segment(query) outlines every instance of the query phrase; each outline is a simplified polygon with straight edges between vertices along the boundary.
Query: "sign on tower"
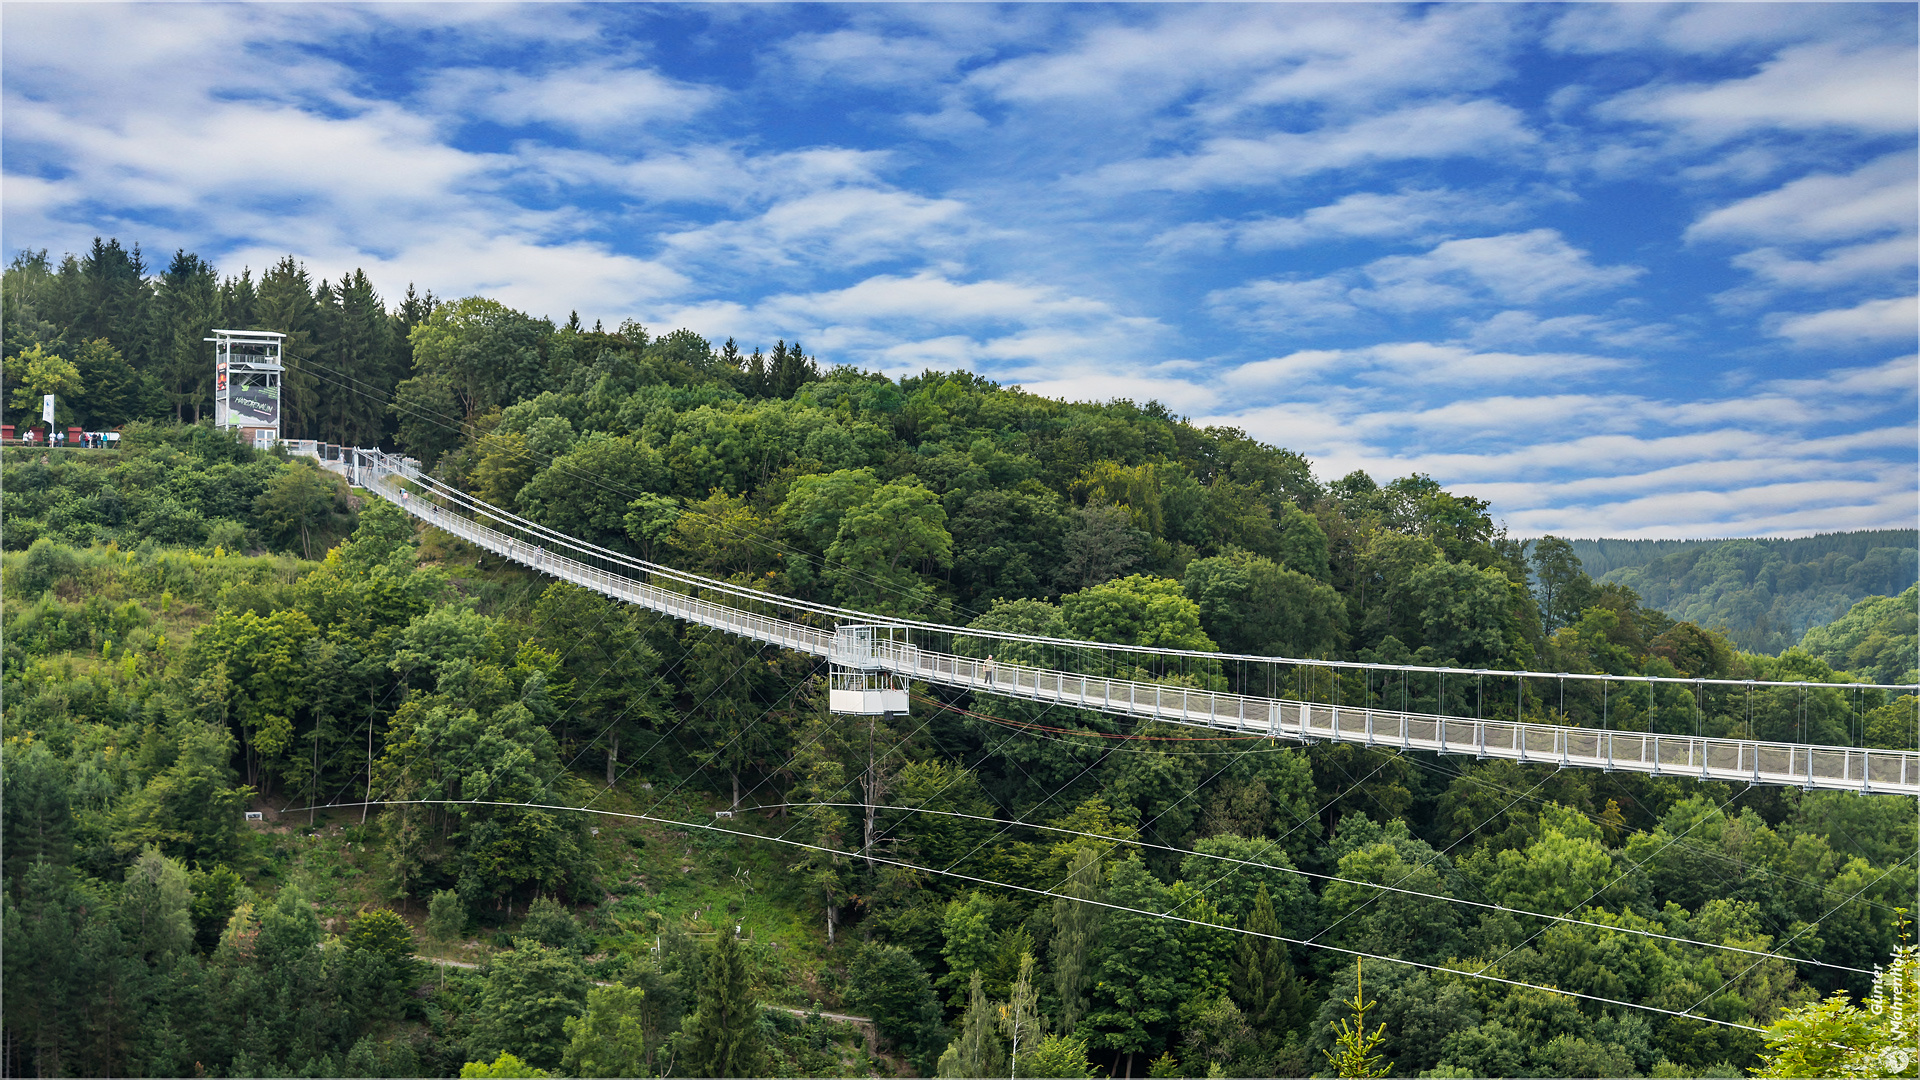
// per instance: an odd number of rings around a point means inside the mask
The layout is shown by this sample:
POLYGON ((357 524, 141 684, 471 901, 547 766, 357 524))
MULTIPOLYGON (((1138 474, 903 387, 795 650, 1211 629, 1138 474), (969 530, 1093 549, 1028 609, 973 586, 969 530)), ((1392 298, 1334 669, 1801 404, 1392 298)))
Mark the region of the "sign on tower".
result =
POLYGON ((215 344, 215 427, 240 430, 242 438, 258 448, 267 448, 282 437, 282 346, 285 335, 279 332, 215 329, 207 340, 215 344))

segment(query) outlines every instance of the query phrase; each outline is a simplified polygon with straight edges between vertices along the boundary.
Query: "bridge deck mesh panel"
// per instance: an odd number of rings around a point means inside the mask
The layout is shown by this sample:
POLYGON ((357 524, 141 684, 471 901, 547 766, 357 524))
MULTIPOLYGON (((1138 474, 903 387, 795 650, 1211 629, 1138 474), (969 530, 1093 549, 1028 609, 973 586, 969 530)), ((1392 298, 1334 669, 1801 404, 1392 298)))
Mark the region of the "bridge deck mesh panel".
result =
MULTIPOLYGON (((1440 716, 1239 695, 987 661, 887 642, 874 654, 884 669, 926 682, 1006 696, 1059 703, 1131 717, 1301 741, 1329 740, 1564 765, 1817 788, 1920 795, 1920 753, 1631 732, 1612 732, 1544 724, 1440 716)), ((705 599, 603 569, 485 525, 425 498, 404 497, 386 480, 408 469, 385 455, 347 449, 337 468, 417 517, 479 547, 558 578, 655 611, 773 645, 826 658, 832 650, 834 631, 705 599)))

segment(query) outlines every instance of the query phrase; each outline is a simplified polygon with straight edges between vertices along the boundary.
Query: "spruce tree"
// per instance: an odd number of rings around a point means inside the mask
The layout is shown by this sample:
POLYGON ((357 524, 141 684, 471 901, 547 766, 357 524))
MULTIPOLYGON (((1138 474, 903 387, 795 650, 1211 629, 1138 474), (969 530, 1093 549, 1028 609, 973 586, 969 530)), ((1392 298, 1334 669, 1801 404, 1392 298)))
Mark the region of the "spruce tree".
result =
MULTIPOLYGON (((197 419, 213 405, 213 347, 204 341, 220 313, 220 292, 215 268, 194 254, 178 251, 159 281, 154 314, 153 357, 148 366, 157 377, 178 420, 197 419)), ((137 366, 134 355, 122 347, 122 354, 137 366)))
POLYGON ((761 1058, 758 1024, 759 1007, 752 994, 745 955, 731 932, 723 932, 708 953, 697 996, 696 1012, 687 1023, 682 1040, 688 1055, 684 1066, 688 1075, 710 1077, 740 1077, 756 1075, 761 1058))
POLYGON ((343 277, 337 287, 321 284, 316 349, 327 379, 320 379, 321 387, 317 435, 325 440, 358 446, 371 446, 381 439, 393 386, 407 373, 393 369, 390 319, 370 280, 361 269, 343 277))
POLYGON ((760 348, 756 347, 746 362, 745 375, 745 393, 751 398, 763 398, 769 395, 769 371, 767 361, 760 348))
MULTIPOLYGON (((117 239, 95 238, 88 254, 74 264, 71 276, 64 261, 60 277, 69 278, 67 313, 71 325, 67 336, 72 340, 106 339, 136 367, 144 370, 152 361, 158 338, 167 338, 171 327, 158 325, 160 312, 156 310, 154 286, 148 282, 148 268, 138 243, 128 252, 117 239)), ((186 277, 198 273, 206 264, 183 251, 176 254, 174 270, 185 268, 186 277)))
POLYGON ((341 393, 330 384, 322 384, 311 372, 325 363, 315 352, 320 307, 306 268, 289 254, 267 270, 260 280, 254 309, 256 328, 282 333, 282 362, 284 367, 280 403, 283 434, 289 438, 325 437, 317 432, 321 394, 341 393))
POLYGON ((1253 907, 1243 921, 1243 927, 1248 933, 1239 937, 1232 969, 1232 997, 1242 1010, 1252 1028, 1265 1038, 1277 1040, 1298 1023, 1301 1009, 1300 985, 1292 970, 1286 942, 1277 940, 1280 928, 1266 885, 1261 883, 1253 907))
POLYGON ((1377 1003, 1366 1001, 1360 963, 1356 961, 1356 993, 1354 998, 1343 1003, 1352 1010, 1351 1018, 1335 1021, 1332 1025, 1335 1032, 1334 1047, 1326 1052, 1329 1064, 1338 1078, 1377 1078, 1391 1075, 1393 1066, 1376 1052, 1385 1038, 1385 1025, 1381 1024, 1371 1031, 1367 1031, 1367 1015, 1377 1003))
POLYGON ((818 378, 817 365, 805 355, 799 341, 788 347, 782 339, 776 345, 772 358, 770 377, 772 382, 771 395, 784 399, 790 399, 802 386, 818 378))

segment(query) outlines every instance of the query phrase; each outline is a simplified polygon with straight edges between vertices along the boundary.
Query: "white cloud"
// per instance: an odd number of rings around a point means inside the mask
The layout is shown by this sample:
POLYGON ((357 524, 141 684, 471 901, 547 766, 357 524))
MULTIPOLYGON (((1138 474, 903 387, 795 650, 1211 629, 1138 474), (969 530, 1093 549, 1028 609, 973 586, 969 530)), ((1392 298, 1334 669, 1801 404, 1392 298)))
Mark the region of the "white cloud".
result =
POLYGON ((1526 211, 1520 199, 1496 198, 1455 190, 1415 188, 1392 193, 1358 192, 1289 217, 1260 216, 1234 221, 1219 221, 1182 225, 1155 237, 1154 246, 1169 250, 1216 250, 1229 246, 1244 252, 1295 248, 1314 243, 1355 239, 1382 240, 1451 233, 1467 228, 1516 221, 1526 211))
MULTIPOLYGON (((1917 509, 1913 488, 1896 476, 1836 463, 1815 461, 1816 470, 1824 467, 1825 477, 1785 483, 1753 483, 1716 487, 1703 485, 1641 496, 1548 506, 1536 502, 1542 491, 1485 489, 1495 497, 1540 506, 1511 516, 1514 534, 1633 538, 1706 538, 1803 535, 1859 529, 1911 527, 1917 509)), ((1775 470, 1793 460, 1764 463, 1775 470)), ((1718 477, 1702 476, 1707 484, 1718 477)))
POLYGON ((1686 240, 1755 241, 1766 243, 1845 240, 1892 231, 1912 234, 1916 221, 1916 162, 1911 150, 1883 156, 1846 175, 1818 173, 1797 179, 1772 191, 1727 205, 1704 215, 1686 230, 1686 240))
POLYGON ((930 272, 909 276, 879 275, 846 288, 792 298, 791 303, 804 305, 807 310, 842 318, 899 319, 923 326, 958 320, 1010 325, 1037 319, 1108 319, 1116 314, 1107 303, 1065 295, 1054 289, 1002 281, 957 282, 930 272))
POLYGON ((1299 350, 1286 355, 1243 364, 1221 373, 1220 381, 1243 391, 1256 391, 1265 387, 1284 394, 1303 383, 1322 380, 1323 375, 1353 370, 1357 365, 1354 354, 1345 349, 1299 350))
MULTIPOLYGON (((314 242, 298 248, 317 276, 336 276, 350 268, 364 268, 375 281, 396 290, 400 282, 413 282, 446 298, 481 294, 537 316, 564 320, 570 310, 579 310, 590 324, 596 317, 616 322, 623 316, 640 313, 687 289, 687 280, 669 267, 609 250, 604 245, 578 240, 569 241, 500 227, 486 220, 454 219, 439 220, 435 236, 412 239, 387 258, 372 257, 359 244, 314 242)), ((267 266, 287 250, 287 245, 258 244, 237 248, 223 263, 223 269, 267 266)))
POLYGON ((1364 430, 1378 439, 1392 431, 1413 430, 1463 443, 1479 439, 1537 434, 1542 417, 1552 416, 1562 428, 1589 429, 1596 427, 1631 428, 1639 426, 1635 408, 1641 403, 1631 395, 1543 394, 1478 397, 1453 401, 1427 408, 1359 418, 1364 430))
POLYGON ((1554 22, 1545 39, 1549 47, 1576 53, 1614 53, 1653 48, 1708 55, 1756 46, 1838 37, 1859 39, 1871 23, 1854 23, 1850 4, 1741 3, 1667 4, 1627 3, 1568 5, 1554 22))
POLYGON ((1531 346, 1551 341, 1577 341, 1587 345, 1626 350, 1669 347, 1677 343, 1681 336, 1673 327, 1662 323, 1643 323, 1621 318, 1610 318, 1586 314, 1544 317, 1530 311, 1506 310, 1485 319, 1456 319, 1455 326, 1462 331, 1465 343, 1475 347, 1531 346))
POLYGON ((434 73, 422 97, 432 108, 453 122, 463 123, 479 117, 507 125, 552 124, 583 134, 626 132, 656 123, 684 121, 713 106, 720 96, 711 88, 672 80, 652 70, 601 60, 532 73, 492 68, 448 68, 434 73))
POLYGON ((902 191, 841 187, 780 201, 755 218, 720 222, 664 235, 661 239, 674 261, 722 262, 735 273, 745 266, 817 266, 824 262, 851 267, 913 255, 925 256, 956 249, 964 224, 964 205, 951 199, 929 199, 902 191))
POLYGON ((1920 298, 1910 297, 1870 300, 1850 308, 1831 310, 1781 318, 1775 321, 1772 328, 1774 333, 1805 347, 1862 342, 1911 342, 1920 331, 1920 298))
POLYGON ((1633 266, 1598 266, 1553 229, 1535 229, 1528 232, 1446 241, 1424 255, 1387 257, 1370 264, 1364 271, 1373 284, 1366 301, 1374 306, 1407 310, 1456 306, 1482 295, 1500 302, 1526 304, 1615 288, 1631 282, 1645 271, 1633 266))
POLYGON ((1304 132, 1281 131, 1258 137, 1222 137, 1207 139, 1196 152, 1117 163, 1101 168, 1081 182, 1101 190, 1163 190, 1184 191, 1273 186, 1290 179, 1326 171, 1394 161, 1464 157, 1502 158, 1536 141, 1518 111, 1503 103, 1483 99, 1417 105, 1360 119, 1339 127, 1327 126, 1304 132))
POLYGON ((1118 311, 1110 304, 1049 287, 995 279, 959 281, 930 270, 911 275, 876 274, 844 288, 774 294, 749 304, 710 302, 659 306, 649 320, 664 325, 701 326, 712 337, 732 336, 748 341, 800 333, 812 350, 832 361, 879 369, 895 375, 917 373, 923 366, 967 367, 998 379, 1058 381, 1064 372, 1099 370, 1109 377, 1151 377, 1152 351, 1169 337, 1158 321, 1118 311))
POLYGON ((1479 386, 1512 381, 1533 382, 1582 381, 1634 366, 1629 360, 1573 353, 1514 353, 1478 350, 1463 345, 1413 341, 1346 349, 1306 350, 1238 366, 1219 375, 1222 382, 1248 394, 1267 389, 1283 395, 1292 387, 1337 376, 1374 385, 1406 385, 1418 394, 1440 385, 1479 386))
POLYGON ((1768 391, 1802 400, 1814 400, 1837 396, 1842 397, 1857 396, 1886 401, 1900 401, 1920 393, 1920 356, 1910 355, 1891 359, 1879 365, 1839 368, 1816 377, 1772 380, 1764 385, 1768 391))
POLYGON ((1510 13, 1487 7, 1438 8, 1415 14, 1381 7, 1300 5, 1244 8, 1192 6, 1149 7, 1088 19, 1093 24, 1070 46, 1009 59, 972 73, 970 85, 1000 100, 1024 104, 1061 104, 1130 113, 1196 97, 1192 113, 1205 122, 1221 122, 1251 109, 1301 103, 1355 107, 1414 94, 1489 85, 1503 77, 1512 21, 1510 13))
POLYGON ((794 35, 781 44, 779 51, 784 54, 793 70, 805 79, 863 86, 918 89, 955 72, 958 66, 973 50, 954 42, 918 34, 888 33, 876 28, 860 27, 794 35))
POLYGON ((1920 254, 1914 238, 1907 236, 1830 249, 1817 259, 1799 259, 1774 248, 1762 248, 1737 256, 1732 262, 1769 284, 1786 288, 1825 289, 1865 280, 1883 279, 1914 266, 1920 254))
POLYGON ((1871 134, 1905 134, 1915 129, 1914 87, 1917 75, 1914 49, 1908 44, 1851 48, 1819 44, 1785 49, 1750 77, 1709 84, 1658 85, 1626 92, 1600 108, 1603 115, 1673 126, 1702 141, 1716 142, 1758 129, 1790 130, 1845 129, 1871 134))
POLYGON ((1752 184, 1768 178, 1787 166, 1786 155, 1772 147, 1762 146, 1748 146, 1731 152, 1718 154, 1707 160, 1681 168, 1678 175, 1689 181, 1711 185, 1717 183, 1752 184))
POLYGON ((1316 332, 1344 324, 1360 314, 1360 309, 1349 297, 1352 285, 1339 277, 1304 280, 1258 280, 1240 286, 1211 291, 1205 299, 1210 312, 1241 325, 1280 334, 1316 332))
MULTIPOLYGON (((1713 210, 1699 218, 1685 233, 1687 241, 1745 242, 1762 244, 1733 257, 1732 264, 1752 274, 1752 283, 1716 295, 1713 302, 1728 310, 1752 309, 1770 303, 1783 290, 1827 290, 1850 286, 1897 288, 1912 283, 1911 269, 1920 258, 1915 158, 1910 152, 1885 155, 1847 174, 1817 173, 1796 179, 1775 189, 1713 210)), ((1817 336, 1822 322, 1811 324, 1817 336)))
POLYGON ((1207 408, 1217 405, 1218 397, 1212 390, 1185 379, 1161 377, 1136 373, 1120 373, 1096 368, 1082 367, 1060 372, 1043 379, 1023 379, 1019 385, 1029 393, 1060 400, 1101 402, 1121 398, 1142 402, 1155 399, 1178 413, 1207 408))
POLYGON ((1454 490, 1488 499, 1519 535, 1721 536, 1907 525, 1920 505, 1913 455, 1917 431, 1910 416, 1920 383, 1915 357, 1766 381, 1710 399, 1637 393, 1624 387, 1638 376, 1637 365, 1590 366, 1591 357, 1490 355, 1454 346, 1412 341, 1389 348, 1305 351, 1242 367, 1222 378, 1221 408, 1197 421, 1231 425, 1308 455, 1323 478, 1362 468, 1379 479, 1424 472, 1454 490), (1576 389, 1597 376, 1609 384, 1597 393, 1576 389), (1406 373, 1437 371, 1424 381, 1406 373))
POLYGON ((515 163, 515 173, 532 183, 609 190, 618 194, 651 201, 716 205, 737 209, 763 207, 777 201, 844 186, 884 187, 880 172, 890 157, 889 152, 830 147, 752 154, 724 145, 691 143, 671 147, 630 160, 591 150, 527 144, 515 163))
POLYGON ((1361 267, 1316 279, 1258 281, 1208 294, 1210 308, 1246 324, 1279 331, 1326 328, 1351 319, 1364 310, 1400 314, 1491 304, 1503 306, 1558 300, 1624 286, 1645 272, 1637 266, 1598 266, 1553 229, 1535 229, 1527 232, 1445 241, 1424 254, 1387 256, 1361 267))

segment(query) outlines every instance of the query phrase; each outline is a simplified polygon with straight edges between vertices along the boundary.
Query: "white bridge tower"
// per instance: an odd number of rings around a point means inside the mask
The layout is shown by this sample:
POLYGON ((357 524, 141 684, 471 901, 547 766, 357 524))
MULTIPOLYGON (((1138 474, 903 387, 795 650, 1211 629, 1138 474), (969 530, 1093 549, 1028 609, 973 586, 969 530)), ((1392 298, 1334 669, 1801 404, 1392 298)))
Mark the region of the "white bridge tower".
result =
POLYGON ((284 373, 282 349, 285 334, 267 331, 214 329, 206 340, 215 344, 215 427, 239 430, 243 439, 257 448, 267 448, 282 438, 282 381, 284 373))

